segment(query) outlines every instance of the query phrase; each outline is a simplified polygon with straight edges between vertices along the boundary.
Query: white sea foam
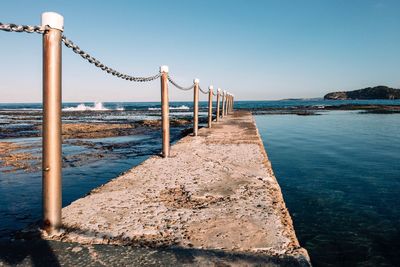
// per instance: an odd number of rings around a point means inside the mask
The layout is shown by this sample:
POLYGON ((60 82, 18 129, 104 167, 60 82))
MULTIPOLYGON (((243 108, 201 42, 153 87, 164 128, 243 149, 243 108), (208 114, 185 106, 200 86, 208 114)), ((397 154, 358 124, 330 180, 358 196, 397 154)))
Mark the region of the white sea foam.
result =
MULTIPOLYGON (((187 106, 183 105, 176 107, 169 107, 169 110, 187 110, 191 109, 187 106)), ((150 111, 158 111, 162 109, 160 108, 153 108, 151 107, 147 109, 150 111)))
MULTIPOLYGON (((78 106, 74 107, 69 107, 63 108, 63 111, 106 111, 111 109, 109 109, 104 107, 103 103, 101 102, 95 102, 93 106, 87 106, 84 104, 79 104, 78 106)), ((114 110, 122 111, 125 109, 121 107, 119 107, 114 110)))

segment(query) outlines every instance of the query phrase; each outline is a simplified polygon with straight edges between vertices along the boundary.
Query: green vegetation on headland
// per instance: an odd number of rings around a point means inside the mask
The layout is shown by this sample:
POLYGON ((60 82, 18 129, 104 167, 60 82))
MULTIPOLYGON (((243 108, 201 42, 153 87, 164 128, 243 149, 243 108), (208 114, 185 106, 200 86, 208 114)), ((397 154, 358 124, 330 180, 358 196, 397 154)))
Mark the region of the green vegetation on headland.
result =
POLYGON ((351 91, 343 92, 345 91, 337 92, 332 92, 325 95, 323 99, 330 100, 354 100, 358 99, 362 100, 373 99, 400 99, 400 89, 396 89, 385 86, 377 86, 375 87, 370 87, 362 89, 351 91))

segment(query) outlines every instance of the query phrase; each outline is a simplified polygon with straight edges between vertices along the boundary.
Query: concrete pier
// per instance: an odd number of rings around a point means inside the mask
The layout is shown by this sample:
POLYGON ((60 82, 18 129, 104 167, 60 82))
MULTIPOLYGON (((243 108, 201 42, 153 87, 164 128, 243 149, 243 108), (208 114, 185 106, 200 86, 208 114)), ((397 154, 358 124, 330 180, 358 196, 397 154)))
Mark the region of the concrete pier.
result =
POLYGON ((217 123, 213 122, 213 127, 200 129, 197 137, 187 136, 171 147, 169 159, 154 156, 119 177, 92 191, 89 195, 74 202, 62 210, 63 231, 60 235, 46 236, 50 239, 85 244, 110 244, 134 246, 144 246, 154 248, 164 247, 210 251, 221 251, 221 253, 244 253, 291 262, 292 266, 309 266, 309 258, 306 250, 300 247, 293 228, 292 221, 284 203, 280 188, 275 178, 252 115, 248 112, 237 111, 217 123))

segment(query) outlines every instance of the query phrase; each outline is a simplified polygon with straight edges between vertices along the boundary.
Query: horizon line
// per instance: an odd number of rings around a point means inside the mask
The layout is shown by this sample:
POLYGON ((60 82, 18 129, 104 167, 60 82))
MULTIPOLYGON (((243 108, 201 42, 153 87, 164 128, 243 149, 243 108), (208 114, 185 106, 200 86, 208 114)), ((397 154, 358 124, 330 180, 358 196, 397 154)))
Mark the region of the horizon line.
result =
MULTIPOLYGON (((153 103, 162 102, 159 100, 155 101, 62 101, 62 103, 153 103)), ((293 98, 275 99, 249 100, 245 100, 239 99, 241 100, 234 100, 237 101, 255 102, 260 101, 280 101, 301 100, 322 100, 325 98, 321 97, 316 97, 312 98, 293 98)), ((0 104, 42 104, 42 102, 0 102, 0 104)), ((173 102, 194 102, 191 100, 186 101, 184 100, 179 100, 175 101, 169 101, 170 103, 173 102)), ((208 102, 208 100, 199 100, 199 102, 208 102)), ((214 103, 217 100, 213 100, 214 103)))

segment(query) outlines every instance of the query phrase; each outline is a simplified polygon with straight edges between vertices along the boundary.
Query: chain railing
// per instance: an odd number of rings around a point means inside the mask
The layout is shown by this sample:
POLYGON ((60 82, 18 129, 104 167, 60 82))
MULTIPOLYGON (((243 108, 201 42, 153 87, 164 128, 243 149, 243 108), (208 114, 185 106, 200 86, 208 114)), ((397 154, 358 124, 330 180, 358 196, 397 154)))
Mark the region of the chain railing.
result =
POLYGON ((199 84, 199 91, 203 93, 204 94, 208 94, 209 92, 210 91, 206 91, 201 88, 199 84))
POLYGON ((0 22, 0 30, 11 32, 17 32, 36 33, 43 33, 44 31, 44 30, 41 26, 33 25, 35 26, 27 25, 23 25, 9 24, 5 24, 0 22))
MULTIPOLYGON (((35 33, 43 34, 43 132, 42 158, 43 200, 43 217, 44 227, 49 233, 61 227, 61 204, 62 185, 61 181, 62 171, 61 167, 62 157, 61 131, 62 127, 61 108, 61 86, 62 82, 61 77, 61 41, 67 47, 87 61, 109 74, 128 81, 137 82, 149 82, 160 78, 161 82, 161 103, 162 133, 162 155, 168 158, 170 145, 169 136, 170 132, 169 127, 169 111, 168 82, 180 90, 188 91, 194 89, 194 135, 196 136, 198 125, 198 90, 205 94, 209 94, 208 104, 209 127, 211 129, 213 96, 215 96, 211 85, 209 91, 204 90, 200 87, 198 78, 194 80, 193 84, 187 87, 183 87, 173 80, 169 74, 167 66, 162 66, 159 73, 146 77, 138 77, 122 73, 106 65, 95 58, 88 53, 81 49, 63 34, 64 24, 64 19, 61 15, 51 12, 46 12, 42 14, 42 25, 38 26, 10 24, 5 24, 0 22, 0 31, 35 33), (55 97, 49 97, 50 94, 55 97)), ((220 116, 220 96, 223 100, 222 111, 222 118, 226 114, 233 110, 233 95, 223 93, 222 95, 218 89, 217 98, 217 113, 216 120, 218 123, 220 116)))
MULTIPOLYGON (((75 53, 79 55, 90 63, 95 65, 95 66, 112 75, 125 80, 136 82, 147 82, 152 81, 159 78, 161 74, 160 73, 147 77, 137 77, 121 73, 112 68, 109 67, 98 60, 86 52, 81 49, 75 44, 65 36, 63 34, 62 40, 66 47, 71 48, 75 53)), ((5 24, 0 22, 0 30, 11 32, 42 33, 45 31, 44 27, 35 25, 34 26, 28 25, 5 24)))
POLYGON ((186 87, 181 86, 172 79, 170 75, 168 75, 168 81, 177 88, 184 91, 188 91, 194 88, 195 84, 194 83, 190 86, 186 87))
POLYGON ((62 40, 66 47, 71 48, 75 53, 79 55, 90 63, 95 65, 95 66, 112 75, 125 80, 136 82, 147 82, 152 81, 159 78, 161 74, 159 73, 152 76, 146 77, 137 77, 121 73, 113 69, 102 63, 98 60, 86 52, 81 49, 75 44, 70 40, 63 35, 62 40))

